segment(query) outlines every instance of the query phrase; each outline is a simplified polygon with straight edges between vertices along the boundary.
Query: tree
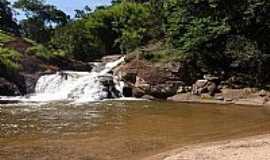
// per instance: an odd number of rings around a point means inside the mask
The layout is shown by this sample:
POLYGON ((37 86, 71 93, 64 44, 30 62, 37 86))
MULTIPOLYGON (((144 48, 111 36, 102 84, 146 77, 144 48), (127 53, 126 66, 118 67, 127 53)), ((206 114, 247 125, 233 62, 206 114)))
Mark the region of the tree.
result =
POLYGON ((122 2, 108 7, 99 8, 83 17, 68 25, 57 29, 54 36, 51 41, 51 45, 60 49, 64 50, 68 52, 74 57, 84 60, 90 60, 94 58, 100 57, 106 54, 125 53, 143 44, 145 37, 146 33, 148 30, 145 22, 149 20, 149 16, 150 12, 148 7, 142 4, 126 2, 122 2))
POLYGON ((63 26, 67 24, 70 18, 62 11, 58 9, 54 6, 53 5, 45 4, 43 0, 19 0, 15 2, 14 7, 22 10, 26 13, 27 19, 21 21, 20 23, 22 27, 23 33, 29 38, 41 43, 47 43, 49 40, 53 29, 58 26, 63 26))
POLYGON ((19 30, 18 26, 13 18, 13 15, 12 10, 10 6, 10 3, 8 1, 4 0, 0 0, 0 29, 8 32, 14 33, 18 35, 19 34, 19 30))
POLYGON ((90 14, 92 10, 91 9, 89 6, 85 6, 83 10, 79 10, 77 9, 75 10, 76 14, 75 12, 75 18, 79 18, 77 19, 81 18, 85 18, 88 14, 90 14))

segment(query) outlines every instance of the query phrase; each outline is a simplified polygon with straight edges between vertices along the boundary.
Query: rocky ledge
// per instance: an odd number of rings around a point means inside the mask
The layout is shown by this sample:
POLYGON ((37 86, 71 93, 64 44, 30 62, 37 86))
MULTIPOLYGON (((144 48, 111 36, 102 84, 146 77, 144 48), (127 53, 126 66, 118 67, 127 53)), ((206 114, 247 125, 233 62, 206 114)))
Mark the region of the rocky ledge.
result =
POLYGON ((185 62, 180 62, 154 63, 141 59, 126 59, 127 63, 114 70, 115 75, 125 82, 124 93, 127 96, 131 96, 139 98, 143 98, 152 100, 155 99, 160 99, 178 102, 193 103, 206 103, 227 104, 250 105, 262 106, 263 105, 270 105, 270 92, 255 88, 249 88, 245 86, 241 86, 236 82, 231 79, 240 79, 234 76, 230 76, 226 78, 209 74, 196 73, 190 66, 192 65, 185 62))

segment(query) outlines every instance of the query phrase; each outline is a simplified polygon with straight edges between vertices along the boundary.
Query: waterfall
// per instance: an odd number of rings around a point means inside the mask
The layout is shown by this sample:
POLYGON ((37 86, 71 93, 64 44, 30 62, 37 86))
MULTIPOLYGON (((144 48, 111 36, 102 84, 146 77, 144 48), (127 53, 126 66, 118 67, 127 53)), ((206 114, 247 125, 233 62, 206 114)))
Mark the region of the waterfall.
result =
POLYGON ((123 62, 124 62, 124 56, 117 61, 108 63, 104 65, 95 65, 99 68, 94 68, 92 72, 78 72, 66 71, 58 72, 55 74, 41 76, 37 83, 35 90, 35 94, 29 97, 30 100, 37 101, 58 101, 67 100, 73 101, 84 102, 100 100, 108 98, 118 97, 122 95, 122 83, 115 79, 113 77, 110 73, 112 70, 123 62))

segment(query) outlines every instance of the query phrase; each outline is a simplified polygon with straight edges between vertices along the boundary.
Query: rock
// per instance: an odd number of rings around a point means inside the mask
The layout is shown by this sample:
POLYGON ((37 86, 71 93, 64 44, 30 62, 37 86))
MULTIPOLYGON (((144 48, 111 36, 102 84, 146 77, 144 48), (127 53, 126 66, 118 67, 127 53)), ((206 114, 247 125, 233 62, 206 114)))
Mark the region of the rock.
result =
POLYGON ((179 73, 181 71, 182 65, 181 63, 171 62, 166 65, 166 69, 170 72, 175 73, 179 73))
POLYGON ((253 94, 257 92, 258 90, 255 88, 244 88, 243 91, 244 93, 249 94, 253 94))
POLYGON ((101 83, 105 86, 110 86, 114 85, 114 83, 112 75, 105 75, 97 77, 99 78, 101 83))
POLYGON ((216 96, 215 99, 217 100, 224 101, 224 97, 222 96, 216 96))
POLYGON ((102 57, 101 61, 105 63, 113 62, 121 58, 123 55, 110 55, 102 57))
POLYGON ((150 95, 145 95, 141 97, 142 99, 151 100, 155 100, 156 98, 150 95))
POLYGON ((208 94, 204 93, 205 94, 201 94, 201 98, 204 99, 213 99, 213 97, 208 94))
POLYGON ((210 95, 210 96, 214 96, 215 92, 216 94, 217 89, 217 85, 213 82, 206 80, 197 80, 195 84, 193 85, 192 90, 192 94, 197 95, 201 96, 199 95, 206 93, 210 95))
POLYGON ((219 81, 219 77, 213 76, 209 74, 208 75, 204 75, 204 79, 210 81, 215 82, 219 81))
POLYGON ((217 89, 217 85, 214 83, 209 83, 207 87, 208 92, 210 96, 214 96, 214 94, 215 94, 217 89))
POLYGON ((202 88, 206 86, 208 82, 208 80, 197 80, 197 82, 195 84, 197 88, 202 88))
POLYGON ((37 82, 40 77, 40 75, 38 74, 25 74, 23 75, 24 79, 24 84, 26 88, 26 93, 34 93, 35 91, 35 87, 37 82))
POLYGON ((137 73, 135 72, 120 72, 119 71, 118 76, 121 77, 121 80, 127 82, 134 83, 132 84, 136 83, 137 73))
POLYGON ((120 93, 115 87, 114 81, 113 80, 113 76, 109 74, 107 75, 100 76, 98 77, 101 83, 104 87, 104 91, 106 91, 108 93, 107 98, 116 98, 120 97, 120 93))
POLYGON ((200 97, 193 95, 189 93, 184 93, 186 94, 178 94, 171 97, 168 97, 167 100, 177 102, 183 102, 196 100, 200 100, 200 97))
POLYGON ((133 89, 130 87, 126 85, 126 86, 123 87, 123 96, 126 97, 133 97, 133 89))
POLYGON ((267 91, 263 90, 260 91, 256 94, 261 97, 266 97, 267 95, 267 91))
POLYGON ((20 91, 19 90, 15 84, 8 81, 3 78, 0 78, 0 95, 5 96, 17 96, 21 95, 20 91))
POLYGON ((21 102, 18 100, 8 100, 0 99, 0 104, 15 104, 21 102))
POLYGON ((144 95, 146 95, 146 92, 144 90, 137 88, 133 87, 132 89, 132 93, 133 97, 140 98, 144 95))
MULTIPOLYGON (((186 92, 191 91, 191 88, 185 87, 185 85, 190 85, 191 79, 192 78, 186 75, 190 75, 190 71, 192 67, 185 62, 177 61, 165 63, 152 62, 146 61, 142 59, 138 59, 134 58, 135 59, 131 59, 124 64, 119 67, 116 74, 120 77, 127 83, 131 83, 133 88, 133 96, 140 97, 144 95, 150 95, 154 97, 162 99, 166 99, 178 93, 176 91, 182 92, 186 92), (180 86, 183 86, 182 91, 181 90, 180 86), (185 70, 186 66, 188 68, 185 70)), ((191 77, 194 78, 194 76, 191 77)))
POLYGON ((270 112, 270 101, 269 100, 265 102, 264 105, 264 106, 268 108, 270 112))
POLYGON ((184 93, 191 92, 192 88, 193 87, 187 86, 180 86, 177 91, 177 95, 178 94, 184 93))
POLYGON ((172 96, 176 94, 179 87, 182 83, 181 82, 173 81, 169 81, 163 84, 156 84, 152 86, 151 86, 149 91, 147 91, 147 94, 151 95, 157 98, 166 99, 168 97, 172 96))
POLYGON ((232 102, 234 100, 231 98, 225 98, 224 101, 228 102, 232 102))
POLYGON ((241 99, 240 99, 234 102, 236 105, 246 105, 257 106, 261 106, 267 104, 267 100, 268 101, 266 98, 260 97, 253 97, 255 98, 241 99))
POLYGON ((151 90, 150 89, 151 85, 149 84, 143 79, 137 76, 136 77, 135 88, 139 88, 145 91, 151 90))
POLYGON ((177 91, 177 94, 186 93, 185 87, 184 86, 180 86, 177 91))

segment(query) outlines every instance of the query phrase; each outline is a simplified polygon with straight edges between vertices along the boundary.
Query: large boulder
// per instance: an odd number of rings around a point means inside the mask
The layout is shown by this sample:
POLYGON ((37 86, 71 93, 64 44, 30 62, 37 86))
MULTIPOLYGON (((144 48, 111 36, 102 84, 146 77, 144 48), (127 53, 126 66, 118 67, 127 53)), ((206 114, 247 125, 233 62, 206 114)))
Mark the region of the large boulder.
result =
POLYGON ((102 85, 104 86, 104 89, 108 94, 106 98, 115 98, 120 97, 120 92, 115 88, 115 84, 113 78, 113 76, 109 74, 107 75, 99 76, 99 80, 102 85))
POLYGON ((205 80, 197 80, 195 84, 192 87, 192 94, 200 96, 201 95, 206 93, 210 95, 211 96, 213 96, 217 90, 217 86, 214 82, 207 80, 203 79, 205 80))
POLYGON ((148 90, 148 94, 153 96, 159 98, 165 99, 172 96, 176 94, 178 89, 181 84, 181 82, 175 81, 168 81, 168 82, 161 84, 159 84, 151 86, 149 92, 148 90))
POLYGON ((138 97, 142 97, 145 95, 147 95, 162 99, 166 99, 168 97, 175 95, 180 86, 184 86, 182 80, 185 76, 182 71, 183 67, 182 63, 178 62, 158 63, 154 63, 143 60, 137 60, 133 59, 128 62, 120 67, 115 71, 115 75, 119 77, 132 88, 133 96, 138 97))

